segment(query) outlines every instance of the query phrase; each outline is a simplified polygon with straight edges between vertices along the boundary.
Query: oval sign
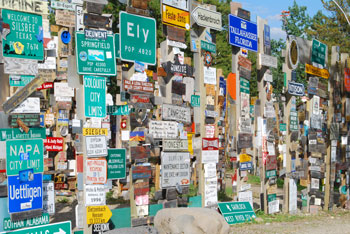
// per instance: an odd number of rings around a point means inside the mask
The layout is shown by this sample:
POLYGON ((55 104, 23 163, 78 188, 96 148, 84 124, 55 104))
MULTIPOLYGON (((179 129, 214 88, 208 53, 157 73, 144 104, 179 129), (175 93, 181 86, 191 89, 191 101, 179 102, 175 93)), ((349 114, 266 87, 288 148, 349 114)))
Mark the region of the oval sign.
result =
POLYGON ((299 48, 295 37, 290 37, 289 57, 289 61, 290 65, 293 70, 297 68, 298 67, 299 59, 299 48))

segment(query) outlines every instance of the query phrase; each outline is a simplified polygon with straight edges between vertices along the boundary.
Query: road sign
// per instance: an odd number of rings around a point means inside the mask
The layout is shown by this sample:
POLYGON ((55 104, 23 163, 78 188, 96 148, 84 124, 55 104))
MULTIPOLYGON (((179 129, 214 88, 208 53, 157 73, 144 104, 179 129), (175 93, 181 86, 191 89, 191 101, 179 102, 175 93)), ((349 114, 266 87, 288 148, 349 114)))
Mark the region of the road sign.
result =
POLYGON ((114 105, 112 106, 107 106, 107 114, 110 115, 129 115, 130 111, 129 105, 114 105))
POLYGON ((155 65, 156 61, 156 23, 155 19, 136 15, 129 14, 125 12, 121 11, 120 16, 120 56, 122 60, 134 62, 136 60, 140 62, 145 63, 151 65, 155 65))
POLYGON ((10 232, 1 232, 0 234, 10 233, 13 234, 32 234, 36 233, 55 234, 71 234, 71 221, 64 221, 66 222, 62 222, 45 225, 34 227, 22 229, 10 232))
POLYGON ((211 43, 201 40, 201 49, 211 52, 211 53, 216 54, 216 45, 212 43, 211 43))
POLYGON ((21 171, 25 170, 32 169, 34 173, 43 173, 43 149, 44 147, 42 139, 32 139, 30 140, 10 140, 6 141, 6 153, 7 169, 6 171, 8 176, 13 175, 18 175, 21 171))
POLYGON ((106 117, 106 77, 88 76, 84 76, 84 94, 85 112, 85 116, 88 117, 93 117, 102 118, 106 117))
POLYGON ((298 112, 296 111, 290 111, 290 131, 298 131, 298 112))
POLYGON ((2 45, 3 55, 5 57, 21 58, 25 59, 42 60, 44 59, 43 32, 42 16, 39 15, 4 9, 2 10, 3 24, 2 35, 3 41, 2 45), (8 27, 4 27, 4 25, 8 25, 8 27))
POLYGON ((192 95, 191 98, 191 106, 194 107, 200 107, 200 96, 198 95, 192 95))
POLYGON ((93 39, 85 38, 84 32, 76 32, 76 41, 75 39, 76 46, 76 50, 77 70, 78 74, 85 75, 91 74, 100 75, 107 75, 112 76, 116 75, 116 66, 115 51, 114 44, 115 44, 113 35, 108 35, 106 40, 93 39))
POLYGON ((20 128, 2 128, 4 129, 0 129, 0 141, 12 140, 19 139, 27 139, 40 138, 45 139, 46 137, 46 133, 45 128, 30 128, 28 133, 22 132, 18 129, 20 128))
POLYGON ((327 45, 317 40, 313 39, 312 44, 312 52, 311 61, 318 64, 322 65, 324 68, 325 64, 325 61, 327 49, 327 45))
POLYGON ((87 218, 87 224, 88 224, 107 223, 111 217, 112 215, 112 213, 108 207, 108 206, 104 205, 106 206, 90 206, 86 208, 87 218))
POLYGON ((242 223, 249 221, 257 217, 254 211, 249 202, 224 202, 222 203, 218 203, 218 206, 222 215, 223 215, 227 223, 231 225, 233 224, 242 223))
POLYGON ((43 213, 41 216, 23 220, 17 221, 11 221, 11 218, 4 218, 3 223, 3 227, 5 231, 9 230, 13 230, 27 227, 31 227, 41 225, 49 224, 49 214, 47 213, 43 213))
POLYGON ((126 150, 124 149, 108 149, 107 163, 108 167, 107 176, 108 179, 122 179, 126 177, 126 150))
POLYGON ((257 24, 240 18, 236 16, 230 14, 229 17, 229 43, 234 46, 240 47, 246 49, 256 52, 257 52, 258 46, 257 24))
POLYGON ((321 69, 308 64, 306 64, 305 67, 305 72, 312 75, 318 76, 323 78, 328 79, 330 75, 327 69, 321 69))
POLYGON ((42 174, 40 173, 32 174, 34 173, 29 173, 24 176, 20 175, 12 176, 8 176, 8 201, 9 213, 14 213, 39 209, 42 209, 43 205, 43 201, 42 190, 43 185, 42 174))
POLYGON ((199 26, 211 28, 211 29, 221 31, 222 29, 222 17, 220 12, 213 11, 200 7, 196 7, 192 12, 191 14, 194 20, 199 26))
POLYGON ((21 87, 26 85, 32 80, 36 77, 35 76, 25 75, 9 75, 9 85, 12 86, 17 87, 21 87))
POLYGON ((162 3, 185 11, 189 11, 189 9, 190 1, 188 0, 162 0, 162 3))
POLYGON ((162 20, 163 24, 165 24, 183 29, 188 30, 190 30, 190 13, 186 11, 179 9, 163 4, 162 5, 162 20))

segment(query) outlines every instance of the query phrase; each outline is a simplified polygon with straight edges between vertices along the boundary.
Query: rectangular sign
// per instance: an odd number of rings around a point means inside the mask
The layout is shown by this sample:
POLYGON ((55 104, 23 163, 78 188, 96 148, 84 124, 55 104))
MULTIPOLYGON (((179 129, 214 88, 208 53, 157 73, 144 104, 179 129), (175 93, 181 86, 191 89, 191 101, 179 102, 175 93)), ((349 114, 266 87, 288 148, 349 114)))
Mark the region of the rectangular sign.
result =
POLYGON ((107 163, 108 167, 107 176, 108 179, 124 179, 126 176, 126 149, 108 149, 107 163))
POLYGON ((214 54, 216 54, 216 45, 212 43, 211 43, 201 40, 201 49, 206 50, 204 51, 208 51, 214 54))
POLYGON ((11 218, 4 218, 3 221, 3 227, 4 231, 6 231, 24 228, 26 227, 30 227, 42 225, 49 224, 49 214, 45 213, 44 212, 41 216, 28 219, 26 219, 18 221, 11 221, 11 218))
POLYGON ((38 209, 42 209, 43 205, 43 195, 42 191, 43 181, 41 173, 35 173, 26 178, 20 175, 8 176, 8 201, 9 213, 14 213, 32 210, 38 209))
POLYGON ((25 75, 9 75, 9 85, 15 87, 19 87, 26 86, 29 82, 35 78, 35 76, 25 75))
POLYGON ((48 2, 47 2, 40 0, 15 0, 11 1, 1 1, 1 8, 19 11, 24 12, 32 13, 40 15, 47 15, 48 13, 48 2))
MULTIPOLYGON (((55 21, 57 25, 68 27, 75 27, 76 21, 75 16, 76 18, 75 12, 71 11, 61 10, 56 10, 55 13, 55 21)), ((75 6, 74 7, 75 9, 75 6)))
POLYGON ((58 152, 59 151, 63 151, 64 149, 64 138, 60 137, 46 137, 48 138, 44 139, 44 145, 47 151, 54 151, 58 152))
POLYGON ((191 95, 191 106, 194 107, 200 107, 200 96, 198 95, 191 95))
POLYGON ((2 9, 2 14, 3 24, 7 25, 11 25, 11 29, 8 27, 4 27, 2 34, 3 38, 2 45, 3 56, 7 57, 40 60, 44 60, 43 32, 42 25, 42 16, 33 14, 10 10, 2 9))
POLYGON ((243 223, 248 221, 252 221, 252 219, 256 218, 256 215, 254 211, 249 202, 225 202, 221 203, 218 203, 218 206, 221 213, 229 225, 240 223, 243 223))
POLYGON ((2 128, 4 129, 0 129, 0 141, 13 140, 19 140, 36 138, 40 138, 45 139, 46 137, 46 133, 45 128, 30 128, 28 133, 22 132, 17 128, 2 128))
POLYGON ((75 11, 75 8, 76 4, 69 3, 65 2, 57 1, 51 1, 51 8, 55 9, 59 9, 66 10, 75 11))
POLYGON ((13 175, 18 175, 22 171, 30 169, 35 173, 43 173, 43 149, 44 147, 42 139, 29 139, 27 140, 6 140, 6 158, 7 164, 6 171, 8 176, 13 175))
POLYGON ((178 134, 178 124, 177 122, 167 121, 150 121, 149 124, 149 134, 153 135, 154 138, 158 138, 172 139, 177 138, 178 134))
POLYGON ((188 140, 186 139, 187 140, 176 139, 172 140, 168 139, 163 139, 162 143, 163 145, 163 151, 188 151, 188 140))
POLYGON ((90 76, 84 76, 84 93, 85 113, 85 117, 93 117, 102 118, 106 117, 106 77, 90 76))
POLYGON ((207 27, 211 29, 221 31, 222 29, 222 17, 220 12, 213 11, 205 8, 200 7, 196 7, 191 13, 192 17, 196 23, 197 24, 200 26, 205 27, 207 27))
POLYGON ((162 117, 164 120, 168 120, 179 121, 187 123, 191 123, 191 112, 190 108, 186 107, 182 107, 168 104, 163 104, 162 107, 162 117))
POLYGON ((313 39, 312 44, 312 50, 311 61, 318 64, 322 65, 323 67, 325 66, 325 62, 327 49, 327 45, 317 40, 313 39))
POLYGON ((124 105, 116 106, 118 105, 115 105, 111 106, 107 106, 107 115, 128 115, 130 114, 130 110, 129 105, 124 105))
POLYGON ((187 11, 186 11, 179 9, 163 4, 162 5, 162 20, 163 24, 165 24, 181 28, 186 30, 190 30, 190 13, 187 11))
POLYGON ((219 151, 217 150, 204 150, 202 151, 202 155, 201 159, 202 163, 218 163, 219 159, 219 151))
POLYGON ((186 0, 162 0, 162 3, 185 11, 189 11, 190 3, 190 1, 186 0))
POLYGON ((7 74, 26 75, 31 75, 36 76, 38 73, 38 61, 34 60, 23 59, 6 57, 7 58, 3 58, 4 64, 4 73, 7 74))
POLYGON ((208 67, 205 66, 203 67, 204 71, 204 82, 205 84, 209 84, 216 85, 216 68, 208 67))
POLYGON ((152 171, 151 166, 132 166, 132 179, 148 179, 152 177, 152 171))
POLYGON ((85 206, 106 205, 106 193, 104 185, 86 185, 85 188, 85 206))
POLYGON ((260 53, 259 54, 260 61, 262 66, 277 68, 277 57, 272 56, 260 53))
POLYGON ((290 81, 288 81, 288 93, 295 96, 304 96, 305 94, 305 88, 303 84, 302 83, 298 83, 290 81))
POLYGON ((241 171, 252 170, 253 168, 253 164, 250 160, 249 162, 246 162, 240 163, 240 169, 241 171))
POLYGON ((13 113, 19 114, 24 113, 32 114, 36 113, 40 113, 40 98, 38 97, 29 97, 26 99, 18 106, 13 110, 10 112, 13 113))
POLYGON ((230 14, 228 17, 229 17, 229 44, 256 52, 257 52, 258 46, 257 24, 253 23, 230 14))
MULTIPOLYGON (((60 222, 52 224, 43 225, 35 227, 27 228, 14 231, 10 232, 13 234, 27 234, 31 233, 32 234, 36 233, 55 234, 71 234, 72 232, 71 225, 71 221, 67 221, 63 222, 60 222)), ((3 234, 6 232, 2 232, 3 234)))
POLYGON ((189 185, 190 183, 190 157, 189 153, 181 152, 162 152, 161 156, 162 172, 162 186, 163 188, 170 187, 174 187, 178 185, 189 185))
POLYGON ((156 23, 155 19, 126 13, 127 12, 120 11, 120 17, 119 15, 120 23, 120 56, 122 60, 134 62, 136 60, 140 62, 152 65, 156 64, 156 23))
POLYGON ((154 91, 154 87, 153 83, 149 82, 134 81, 124 80, 124 89, 128 91, 129 90, 137 91, 148 92, 152 93, 154 91))
POLYGON ((78 74, 83 75, 93 74, 98 75, 103 75, 116 76, 116 66, 115 51, 114 44, 115 44, 113 35, 108 35, 106 40, 102 40, 85 38, 84 32, 76 32, 76 42, 76 50, 77 70, 78 74))
POLYGON ((83 128, 83 136, 92 136, 103 135, 108 136, 108 129, 106 128, 83 128))
POLYGON ((205 150, 218 150, 219 148, 219 142, 218 138, 203 138, 202 141, 202 149, 205 150))
MULTIPOLYGON (((87 224, 88 224, 107 223, 109 223, 108 222, 112 215, 112 213, 109 208, 109 207, 105 205, 103 206, 89 206, 86 208, 87 224)), ((54 234, 56 234, 55 232, 54 234)), ((61 234, 63 234, 62 232, 61 234)))
POLYGON ((43 185, 43 212, 50 214, 55 214, 55 197, 54 182, 52 181, 48 182, 44 182, 43 185))
POLYGON ((205 207, 212 206, 216 205, 218 201, 218 195, 217 197, 218 192, 217 185, 217 178, 215 174, 215 177, 209 178, 205 178, 204 191, 204 205, 205 207))
POLYGON ((327 69, 321 69, 313 66, 309 64, 305 64, 305 72, 312 75, 324 78, 324 79, 328 79, 330 75, 327 69))
POLYGON ((87 159, 86 162, 86 184, 105 184, 107 181, 107 160, 104 158, 101 158, 97 159, 87 159))
POLYGON ((102 157, 107 156, 107 143, 106 136, 98 135, 100 136, 86 136, 86 152, 88 157, 102 157))

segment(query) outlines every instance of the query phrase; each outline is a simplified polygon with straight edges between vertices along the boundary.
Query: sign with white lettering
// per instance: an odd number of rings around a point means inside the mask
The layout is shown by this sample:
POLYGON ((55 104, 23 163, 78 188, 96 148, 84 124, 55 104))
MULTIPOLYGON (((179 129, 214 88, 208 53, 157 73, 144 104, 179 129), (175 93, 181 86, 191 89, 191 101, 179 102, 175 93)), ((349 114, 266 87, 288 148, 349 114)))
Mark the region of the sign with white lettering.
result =
POLYGON ((187 123, 191 123, 191 112, 190 108, 186 107, 182 107, 168 104, 163 104, 162 107, 162 117, 164 120, 168 120, 179 121, 187 123))
POLYGON ((30 227, 42 225, 49 224, 49 215, 48 213, 44 213, 40 216, 32 218, 16 221, 11 221, 11 218, 4 218, 3 223, 4 232, 5 231, 19 229, 27 227, 30 227))
POLYGON ((85 206, 106 205, 106 193, 104 185, 86 185, 85 188, 85 206))
POLYGON ((55 9, 59 9, 66 10, 75 11, 75 6, 76 6, 75 4, 59 1, 51 1, 51 8, 55 9))
POLYGON ((102 157, 107 156, 107 143, 106 136, 101 135, 99 136, 87 136, 85 137, 86 141, 86 148, 87 156, 90 157, 102 157))
POLYGON ((86 184, 105 184, 107 181, 107 160, 104 158, 100 158, 96 159, 87 159, 86 162, 86 184))
POLYGON ((167 121, 150 121, 149 124, 149 134, 153 135, 154 138, 161 138, 172 139, 177 138, 178 134, 178 124, 177 122, 167 121))
POLYGON ((162 187, 164 188, 169 187, 173 187, 179 185, 189 185, 190 183, 190 157, 189 153, 181 152, 162 152, 161 156, 162 172, 162 187))
POLYGON ((163 151, 188 151, 188 141, 187 139, 185 140, 176 139, 172 140, 168 139, 165 139, 162 141, 163 145, 163 151))
POLYGON ((229 43, 234 46, 240 47, 246 49, 256 52, 257 52, 258 46, 257 24, 240 18, 236 16, 230 14, 229 17, 229 43))
POLYGON ((44 145, 47 151, 63 151, 64 147, 64 138, 60 137, 46 137, 48 138, 44 139, 44 145))
POLYGON ((84 94, 85 112, 85 116, 88 117, 93 117, 102 118, 106 117, 106 77, 90 76, 84 76, 84 94))
POLYGON ((219 142, 218 138, 203 138, 202 141, 202 150, 218 150, 219 148, 219 142))
POLYGON ((298 83, 290 81, 288 83, 288 93, 292 95, 299 96, 304 96, 305 94, 305 88, 303 84, 302 83, 298 83))
POLYGON ((107 163, 108 165, 108 173, 107 175, 108 179, 122 179, 126 177, 126 149, 108 149, 107 163))
POLYGON ((200 7, 196 7, 192 12, 191 14, 194 20, 199 26, 211 28, 211 29, 221 31, 222 29, 222 17, 220 12, 213 11, 200 7))
POLYGON ((85 36, 85 38, 90 39, 107 40, 107 31, 105 30, 96 30, 90 29, 86 29, 84 30, 85 36))

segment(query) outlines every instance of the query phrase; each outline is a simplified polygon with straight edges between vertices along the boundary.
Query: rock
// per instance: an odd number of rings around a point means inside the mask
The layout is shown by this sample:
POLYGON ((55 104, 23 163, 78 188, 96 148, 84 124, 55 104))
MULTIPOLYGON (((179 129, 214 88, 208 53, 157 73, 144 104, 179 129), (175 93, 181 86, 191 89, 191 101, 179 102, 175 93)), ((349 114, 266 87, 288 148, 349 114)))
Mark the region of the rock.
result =
POLYGON ((258 217, 259 218, 255 218, 255 221, 259 223, 264 221, 262 218, 258 217))
POLYGON ((205 208, 169 208, 160 210, 155 217, 154 221, 154 225, 157 230, 160 234, 194 234, 192 233, 201 234, 225 234, 229 233, 230 227, 221 215, 216 211, 211 209, 205 208))

